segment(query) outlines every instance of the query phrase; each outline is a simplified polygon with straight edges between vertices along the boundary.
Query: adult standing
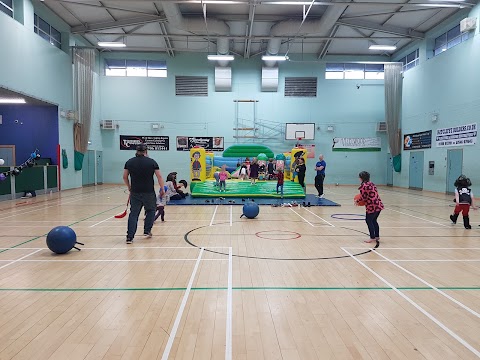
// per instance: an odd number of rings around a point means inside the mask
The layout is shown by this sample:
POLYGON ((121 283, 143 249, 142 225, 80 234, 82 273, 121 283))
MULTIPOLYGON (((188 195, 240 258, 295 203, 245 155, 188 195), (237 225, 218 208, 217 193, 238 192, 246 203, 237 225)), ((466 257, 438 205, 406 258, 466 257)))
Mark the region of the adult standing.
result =
POLYGON ((124 182, 127 186, 130 195, 130 212, 128 220, 128 225, 126 243, 130 245, 133 241, 137 228, 138 218, 142 208, 145 207, 146 217, 144 223, 144 236, 151 239, 152 235, 151 230, 153 225, 156 207, 156 196, 153 177, 155 175, 158 181, 160 188, 160 195, 164 194, 164 182, 158 166, 157 162, 147 156, 147 146, 144 144, 139 144, 136 148, 136 155, 125 163, 123 177, 124 182))
POLYGON ((300 157, 298 160, 298 164, 296 168, 296 170, 298 177, 298 181, 304 190, 305 191, 306 191, 305 182, 304 183, 306 171, 306 167, 304 158, 300 157))
POLYGON ((325 177, 326 161, 325 163, 323 154, 319 154, 319 160, 316 164, 315 169, 317 173, 315 177, 315 187, 318 193, 317 197, 322 198, 324 197, 323 188, 324 181, 325 177))

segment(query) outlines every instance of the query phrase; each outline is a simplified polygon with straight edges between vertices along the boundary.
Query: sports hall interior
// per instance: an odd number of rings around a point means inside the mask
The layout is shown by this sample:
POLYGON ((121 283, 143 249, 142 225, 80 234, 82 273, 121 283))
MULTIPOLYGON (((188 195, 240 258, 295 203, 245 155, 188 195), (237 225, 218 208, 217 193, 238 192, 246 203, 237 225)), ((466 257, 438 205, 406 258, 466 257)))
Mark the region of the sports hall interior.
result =
MULTIPOLYGON (((476 128, 480 109, 480 4, 475 0, 288 1, 284 0, 0 0, 0 158, 5 161, 0 166, 0 359, 441 359, 480 359, 480 212, 470 209, 471 230, 452 223, 454 182, 462 173, 471 180, 473 194, 480 194, 480 170, 476 128), (307 150, 306 195, 312 197, 312 207, 301 198, 269 201, 243 196, 233 199, 187 196, 187 201, 167 203, 164 222, 155 222, 152 239, 142 238, 143 212, 138 220, 139 231, 133 244, 125 244, 128 217, 115 217, 126 209, 128 193, 122 178, 125 162, 135 155, 135 139, 153 143, 148 155, 157 162, 164 177, 173 172, 191 184, 191 141, 209 140, 215 157, 236 146, 267 146, 274 155, 288 153, 298 146, 307 150), (369 172, 385 206, 379 217, 380 241, 366 244, 365 208, 354 205, 361 170, 369 172), (59 256, 47 248, 46 235, 57 226, 69 226, 82 246, 59 256), (321 153, 326 161, 324 200, 315 198, 315 165, 321 153), (256 218, 241 217, 245 202, 260 203, 256 218)), ((240 180, 227 179, 227 188, 240 180)))

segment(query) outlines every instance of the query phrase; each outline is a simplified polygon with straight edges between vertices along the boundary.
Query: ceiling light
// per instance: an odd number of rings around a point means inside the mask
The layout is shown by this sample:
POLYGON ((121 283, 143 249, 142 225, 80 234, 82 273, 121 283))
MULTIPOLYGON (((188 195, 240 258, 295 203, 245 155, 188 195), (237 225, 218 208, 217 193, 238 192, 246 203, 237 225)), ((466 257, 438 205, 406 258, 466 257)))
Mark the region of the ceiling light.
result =
POLYGON ((397 47, 396 46, 388 45, 370 45, 369 48, 371 50, 380 50, 391 51, 396 50, 397 47))
POLYGON ((25 104, 26 102, 24 98, 0 98, 0 104, 25 104))
POLYGON ((267 61, 284 61, 289 59, 290 58, 286 55, 280 55, 282 56, 276 55, 264 55, 263 57, 262 55, 262 60, 267 61))
POLYGON ((98 42, 98 46, 103 47, 126 47, 126 44, 122 42, 98 42))
POLYGON ((234 56, 232 55, 209 55, 207 56, 208 60, 219 61, 232 61, 234 60, 234 56))

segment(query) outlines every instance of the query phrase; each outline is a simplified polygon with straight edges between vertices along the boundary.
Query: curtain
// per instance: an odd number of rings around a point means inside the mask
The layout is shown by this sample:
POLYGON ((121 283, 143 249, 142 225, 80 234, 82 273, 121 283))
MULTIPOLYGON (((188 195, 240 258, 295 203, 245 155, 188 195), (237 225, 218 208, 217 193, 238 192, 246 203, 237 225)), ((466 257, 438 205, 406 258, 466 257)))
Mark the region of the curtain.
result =
POLYGON ((401 172, 401 150, 402 146, 401 133, 401 118, 402 96, 402 84, 403 80, 402 73, 402 64, 399 63, 384 64, 385 97, 385 119, 387 126, 387 133, 390 149, 393 159, 393 167, 396 172, 401 172))
POLYGON ((75 111, 77 115, 74 127, 74 167, 77 171, 82 169, 84 155, 87 151, 90 132, 92 113, 93 89, 93 81, 95 62, 95 49, 84 49, 76 48, 73 50, 74 64, 74 101, 75 111))

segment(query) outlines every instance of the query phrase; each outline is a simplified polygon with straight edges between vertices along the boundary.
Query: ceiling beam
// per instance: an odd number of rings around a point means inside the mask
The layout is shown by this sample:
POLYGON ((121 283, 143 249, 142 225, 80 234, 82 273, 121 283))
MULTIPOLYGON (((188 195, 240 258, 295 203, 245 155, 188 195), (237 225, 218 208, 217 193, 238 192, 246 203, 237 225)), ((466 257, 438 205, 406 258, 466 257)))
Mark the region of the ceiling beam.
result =
MULTIPOLYGON (((406 4, 400 0, 390 2, 388 1, 367 1, 363 2, 347 1, 336 1, 332 2, 324 1, 315 1, 313 5, 316 6, 325 6, 346 5, 356 7, 370 7, 379 5, 390 6, 401 6, 406 4)), ((478 2, 473 3, 465 2, 460 3, 453 0, 449 1, 439 0, 437 1, 427 1, 420 3, 407 4, 412 7, 435 8, 447 7, 454 8, 473 8, 478 2)), ((278 5, 282 2, 285 2, 284 6, 300 6, 306 3, 310 3, 310 0, 303 0, 299 5, 293 4, 291 0, 223 0, 219 5, 223 6, 228 5, 250 4, 265 5, 278 5)), ((162 2, 184 3, 191 4, 215 4, 216 0, 162 0, 162 2)), ((83 3, 97 4, 98 0, 85 0, 83 3)), ((123 2, 132 2, 132 0, 114 0, 118 3, 123 2)), ((152 2, 152 0, 135 0, 135 2, 152 2)), ((75 0, 61 0, 66 3, 77 1, 75 0)))
POLYGON ((105 30, 117 28, 121 28, 127 26, 143 25, 144 24, 158 22, 163 22, 167 20, 164 16, 156 15, 147 15, 149 16, 144 16, 107 22, 87 24, 85 25, 75 26, 71 28, 72 34, 83 34, 87 33, 101 30, 105 30))
MULTIPOLYGON (((171 40, 168 35, 169 35, 164 22, 159 22, 160 30, 161 34, 163 35, 163 39, 165 43, 167 48, 167 52, 170 57, 174 57, 176 55, 175 54, 173 50, 173 46, 171 42, 171 40)), ((161 12, 160 11, 156 3, 153 3, 157 15, 161 16, 165 16, 165 14, 161 12)))
POLYGON ((246 37, 245 42, 244 58, 249 58, 250 56, 251 44, 251 40, 253 29, 255 14, 256 4, 251 4, 249 10, 249 21, 247 25, 246 32, 247 39, 246 37))
POLYGON ((342 20, 351 19, 362 18, 372 16, 381 16, 388 15, 403 14, 416 13, 426 11, 430 11, 437 10, 439 9, 431 8, 421 8, 417 9, 405 10, 397 11, 393 11, 373 12, 363 13, 342 17, 342 20))
POLYGON ((114 10, 123 11, 127 12, 140 14, 145 15, 151 15, 151 12, 148 12, 132 9, 120 7, 108 5, 99 5, 96 1, 95 3, 81 2, 76 1, 72 0, 57 0, 57 2, 65 4, 70 4, 82 6, 87 7, 99 8, 103 8, 109 10, 114 10))
POLYGON ((372 22, 356 19, 358 20, 342 20, 337 21, 337 24, 349 27, 384 33, 408 38, 423 39, 425 38, 425 34, 421 32, 416 31, 409 29, 388 25, 380 25, 372 22))
MULTIPOLYGON (((86 35, 96 35, 130 37, 163 37, 167 36, 175 40, 182 41, 189 41, 192 39, 203 39, 203 41, 207 41, 206 35, 198 35, 194 34, 184 35, 180 35, 170 34, 166 35, 159 33, 133 33, 125 34, 109 32, 90 32, 86 35)), ((296 40, 299 42, 306 40, 312 40, 312 42, 321 40, 325 41, 332 40, 361 40, 363 41, 372 39, 383 40, 400 40, 406 38, 411 38, 411 36, 407 36, 403 37, 399 36, 374 37, 346 36, 341 37, 327 36, 302 35, 295 38, 291 37, 289 38, 289 42, 295 42, 292 40, 296 40)), ((227 38, 231 40, 244 40, 250 38, 252 41, 257 40, 284 39, 287 37, 283 35, 276 36, 268 35, 255 35, 251 36, 245 35, 215 35, 215 38, 227 38)))
POLYGON ((318 54, 318 59, 323 59, 324 57, 328 52, 328 50, 331 44, 335 38, 336 34, 338 31, 339 27, 338 25, 334 25, 330 34, 330 37, 332 37, 332 39, 327 40, 324 46, 322 47, 321 48, 318 54))

